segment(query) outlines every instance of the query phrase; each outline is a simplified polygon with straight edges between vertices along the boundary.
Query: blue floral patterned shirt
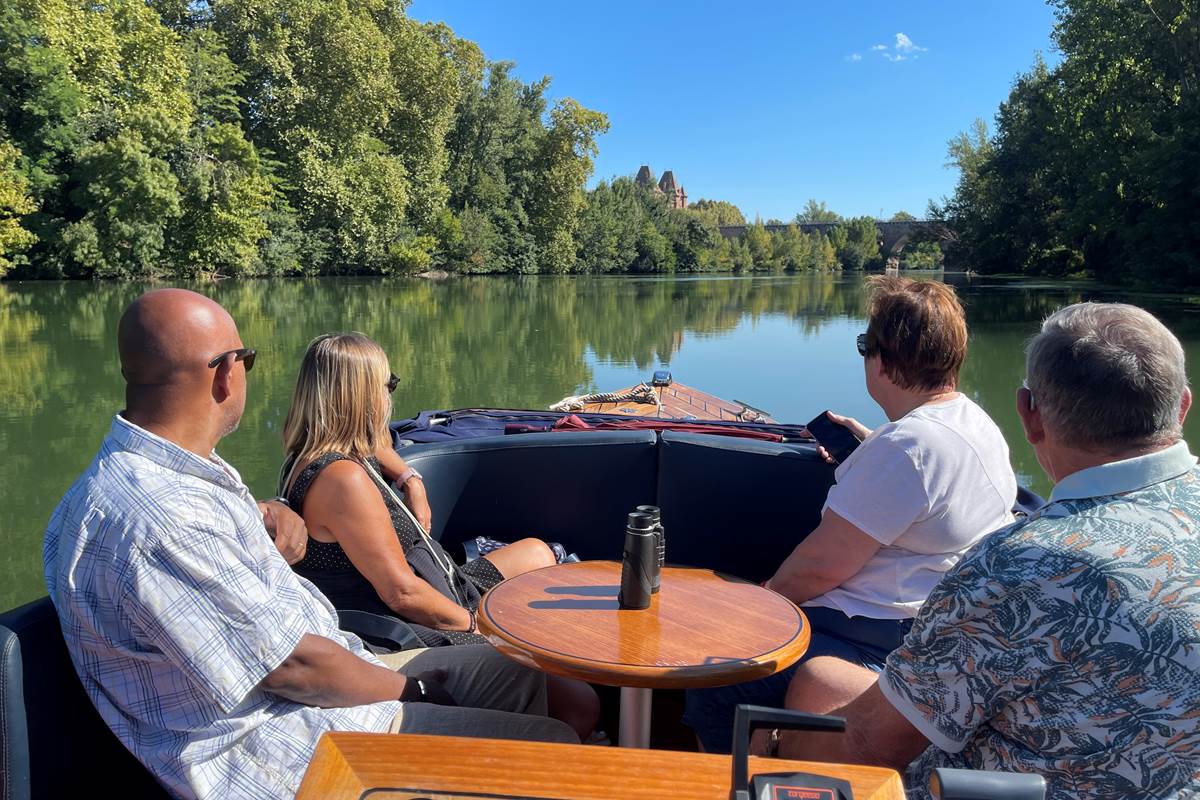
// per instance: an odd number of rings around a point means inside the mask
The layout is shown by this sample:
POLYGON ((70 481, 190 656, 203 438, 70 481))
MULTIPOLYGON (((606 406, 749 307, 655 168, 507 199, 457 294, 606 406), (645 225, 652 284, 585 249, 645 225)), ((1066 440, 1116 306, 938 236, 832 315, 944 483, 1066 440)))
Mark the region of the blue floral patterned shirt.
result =
POLYGON ((357 637, 339 631, 334 609, 312 584, 295 575, 270 541, 255 503, 235 470, 214 454, 204 459, 117 416, 95 460, 66 494, 49 523, 44 546, 45 576, 76 671, 104 720, 128 749, 177 797, 293 798, 320 736, 328 730, 387 732, 401 705, 396 701, 346 708, 321 708, 297 704, 258 687, 308 633, 330 639, 376 664, 357 637))
POLYGON ((1184 442, 1155 453, 1082 471, 1060 482, 1049 503, 1029 518, 988 536, 934 588, 903 645, 891 654, 879 684, 884 696, 933 744, 908 767, 909 798, 926 798, 930 770, 942 766, 1034 772, 1046 776, 1050 799, 1200 796, 1200 470, 1184 442))

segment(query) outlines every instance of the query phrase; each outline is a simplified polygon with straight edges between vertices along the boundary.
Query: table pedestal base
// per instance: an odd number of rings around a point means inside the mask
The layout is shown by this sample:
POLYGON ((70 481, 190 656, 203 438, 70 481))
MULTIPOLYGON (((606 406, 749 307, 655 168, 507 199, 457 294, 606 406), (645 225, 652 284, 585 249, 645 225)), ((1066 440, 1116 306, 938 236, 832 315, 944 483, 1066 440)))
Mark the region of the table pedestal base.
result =
POLYGON ((650 730, 652 699, 652 688, 621 687, 620 695, 619 746, 647 749, 650 745, 650 730))

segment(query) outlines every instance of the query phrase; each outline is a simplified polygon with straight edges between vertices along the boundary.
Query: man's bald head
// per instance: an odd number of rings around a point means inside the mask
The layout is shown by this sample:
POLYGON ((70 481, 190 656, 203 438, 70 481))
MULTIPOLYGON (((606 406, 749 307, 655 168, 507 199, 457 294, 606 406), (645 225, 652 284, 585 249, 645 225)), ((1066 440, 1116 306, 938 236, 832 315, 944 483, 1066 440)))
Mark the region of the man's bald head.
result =
POLYGON ((137 298, 124 312, 118 327, 118 345, 123 374, 130 388, 171 385, 206 370, 208 363, 216 354, 242 346, 233 318, 218 304, 205 296, 187 290, 170 288, 150 291, 137 298))

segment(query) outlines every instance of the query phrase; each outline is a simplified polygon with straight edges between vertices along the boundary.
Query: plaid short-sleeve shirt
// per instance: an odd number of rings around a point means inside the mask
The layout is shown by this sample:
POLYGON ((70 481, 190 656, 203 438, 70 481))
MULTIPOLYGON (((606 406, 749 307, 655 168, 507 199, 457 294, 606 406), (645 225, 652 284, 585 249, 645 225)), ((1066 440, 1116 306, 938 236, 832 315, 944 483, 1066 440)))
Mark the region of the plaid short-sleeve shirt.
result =
POLYGON ((1200 470, 1183 442, 1156 453, 1075 473, 1057 486, 1050 502, 1030 518, 988 536, 935 587, 902 646, 890 655, 878 685, 891 703, 933 743, 907 770, 909 798, 926 798, 930 770, 942 766, 1034 772, 1046 777, 1051 799, 1138 797, 1200 797, 1200 470))
POLYGON ((339 631, 333 606, 309 583, 295 575, 271 543, 255 503, 236 471, 214 454, 205 460, 116 416, 95 460, 64 496, 48 526, 44 546, 45 577, 77 672, 101 715, 123 743, 178 797, 292 797, 321 734, 329 730, 386 731, 399 709, 397 701, 335 710, 303 706, 255 688, 290 654, 306 633, 326 637, 373 661, 356 637, 339 631))

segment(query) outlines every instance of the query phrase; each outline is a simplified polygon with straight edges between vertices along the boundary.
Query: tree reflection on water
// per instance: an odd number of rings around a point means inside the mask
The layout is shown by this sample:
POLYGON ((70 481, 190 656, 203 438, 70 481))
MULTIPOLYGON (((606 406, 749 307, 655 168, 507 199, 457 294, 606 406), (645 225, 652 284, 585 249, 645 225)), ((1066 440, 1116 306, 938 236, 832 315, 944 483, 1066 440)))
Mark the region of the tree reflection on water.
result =
MULTIPOLYGON (((804 274, 787 276, 453 278, 445 281, 346 278, 227 282, 191 287, 220 301, 238 322, 244 342, 259 351, 242 425, 220 448, 257 495, 273 495, 280 454, 279 434, 303 351, 314 335, 337 330, 360 330, 381 342, 402 382, 394 398, 397 418, 425 409, 473 406, 544 407, 570 393, 614 389, 648 377, 653 369, 675 365, 677 380, 764 407, 785 421, 803 421, 824 407, 836 407, 875 425, 883 419, 863 390, 861 361, 853 351, 853 332, 861 329, 863 294, 861 275, 804 274)), ((44 594, 40 556, 42 531, 60 495, 91 459, 124 395, 114 341, 120 313, 144 285, 81 283, 0 283, 0 483, 6 490, 0 513, 0 609, 44 594)), ((1023 345, 1043 317, 1061 305, 1079 300, 1127 298, 1077 284, 1029 284, 946 276, 962 293, 973 335, 961 387, 994 416, 1012 447, 1014 468, 1041 493, 1049 488, 1020 432, 1011 398, 1023 375, 1023 345)), ((1193 307, 1181 297, 1143 297, 1137 300, 1161 315, 1191 351, 1199 340, 1193 307)))

